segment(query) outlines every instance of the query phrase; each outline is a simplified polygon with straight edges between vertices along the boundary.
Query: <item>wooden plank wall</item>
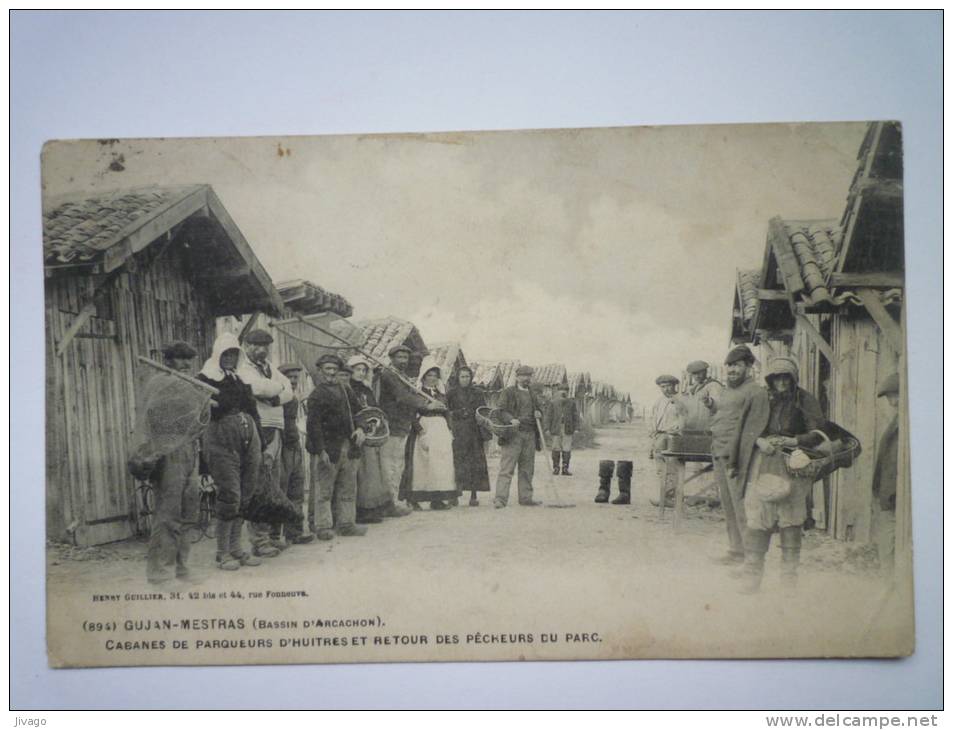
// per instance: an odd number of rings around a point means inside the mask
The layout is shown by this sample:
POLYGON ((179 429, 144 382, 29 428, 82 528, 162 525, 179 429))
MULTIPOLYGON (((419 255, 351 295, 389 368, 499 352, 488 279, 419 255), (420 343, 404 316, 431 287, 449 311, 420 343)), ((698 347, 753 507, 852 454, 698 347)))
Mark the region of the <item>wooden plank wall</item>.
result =
POLYGON ((878 441, 892 414, 884 399, 878 399, 876 395, 877 385, 889 374, 897 371, 898 356, 889 346, 872 320, 855 310, 854 316, 835 316, 832 335, 837 364, 832 373, 831 415, 833 420, 854 433, 861 442, 863 452, 851 468, 839 470, 831 477, 833 533, 838 539, 864 541, 869 540, 871 487, 878 441))
POLYGON ((103 336, 99 338, 76 337, 60 358, 52 354, 65 331, 92 295, 96 281, 88 276, 59 276, 47 282, 46 299, 48 371, 47 386, 47 529, 50 539, 75 541, 79 545, 99 544, 129 537, 134 533, 136 504, 135 483, 126 470, 129 439, 135 424, 135 393, 138 374, 137 354, 159 359, 162 344, 181 338, 193 344, 199 352, 199 364, 210 352, 215 327, 206 301, 191 283, 182 250, 157 243, 144 250, 96 299, 97 311, 80 333, 103 336))

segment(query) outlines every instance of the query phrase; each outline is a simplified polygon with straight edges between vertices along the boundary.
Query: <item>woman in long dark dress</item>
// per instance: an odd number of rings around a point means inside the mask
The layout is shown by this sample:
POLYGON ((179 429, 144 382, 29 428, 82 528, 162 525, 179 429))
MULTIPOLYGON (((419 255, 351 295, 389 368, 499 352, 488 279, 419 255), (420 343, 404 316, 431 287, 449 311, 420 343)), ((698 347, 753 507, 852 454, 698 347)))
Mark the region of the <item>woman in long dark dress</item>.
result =
POLYGON ((491 436, 476 422, 476 409, 486 405, 484 394, 472 386, 473 374, 471 368, 465 367, 458 371, 458 386, 449 391, 447 398, 447 403, 452 433, 452 445, 456 487, 462 492, 470 491, 469 506, 479 506, 477 492, 488 492, 490 489, 484 445, 491 436))

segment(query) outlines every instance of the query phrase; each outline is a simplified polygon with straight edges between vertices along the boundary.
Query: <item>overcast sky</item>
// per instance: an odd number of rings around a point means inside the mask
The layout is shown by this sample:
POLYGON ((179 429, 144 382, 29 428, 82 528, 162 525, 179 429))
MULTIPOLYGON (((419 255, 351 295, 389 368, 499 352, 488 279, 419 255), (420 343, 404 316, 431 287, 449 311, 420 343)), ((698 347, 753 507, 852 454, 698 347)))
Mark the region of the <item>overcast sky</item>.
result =
POLYGON ((657 395, 653 380, 661 372, 679 373, 690 359, 720 362, 727 350, 735 269, 761 266, 768 220, 775 215, 795 219, 840 218, 866 125, 836 124, 633 128, 413 135, 124 141, 110 146, 93 142, 47 147, 43 184, 48 195, 148 185, 210 183, 275 281, 302 277, 350 299, 357 319, 394 315, 415 322, 427 343, 460 340, 468 360, 513 358, 532 364, 558 362, 612 383, 646 405, 657 395), (123 171, 108 167, 121 154, 123 171))

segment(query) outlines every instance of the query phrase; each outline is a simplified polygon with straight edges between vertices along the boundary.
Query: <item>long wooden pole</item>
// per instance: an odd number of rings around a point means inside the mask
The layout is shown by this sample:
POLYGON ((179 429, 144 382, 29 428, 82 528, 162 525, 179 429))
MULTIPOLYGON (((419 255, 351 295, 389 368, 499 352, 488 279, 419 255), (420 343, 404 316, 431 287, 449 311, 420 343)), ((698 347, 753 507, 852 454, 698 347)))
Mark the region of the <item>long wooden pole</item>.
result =
MULTIPOLYGON (((344 338, 311 322, 305 320, 302 316, 298 315, 296 319, 299 322, 315 329, 357 351, 381 367, 388 370, 402 381, 407 387, 411 389, 417 394, 427 399, 428 403, 443 405, 439 400, 433 398, 406 378, 401 372, 392 366, 382 361, 375 356, 365 351, 360 347, 349 342, 344 338)), ((282 330, 280 322, 274 322, 270 325, 277 328, 285 334, 290 334, 282 330)))
POLYGON ((204 382, 185 374, 167 367, 151 359, 141 356, 137 356, 138 361, 150 366, 162 372, 179 378, 189 383, 194 386, 202 389, 213 395, 219 395, 218 389, 204 382))

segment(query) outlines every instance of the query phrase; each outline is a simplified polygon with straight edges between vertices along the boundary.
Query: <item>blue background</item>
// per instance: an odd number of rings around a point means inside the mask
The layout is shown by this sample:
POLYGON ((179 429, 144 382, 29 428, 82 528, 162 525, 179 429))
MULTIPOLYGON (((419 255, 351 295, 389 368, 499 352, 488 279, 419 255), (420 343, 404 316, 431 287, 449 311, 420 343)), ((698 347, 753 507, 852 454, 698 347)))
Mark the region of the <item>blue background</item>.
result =
POLYGON ((941 390, 942 185, 941 60, 942 17, 939 12, 601 13, 117 13, 13 12, 11 20, 12 366, 12 511, 11 700, 14 708, 310 707, 799 708, 935 708, 941 705, 941 423, 937 395, 941 390), (39 157, 42 142, 56 138, 261 135, 874 119, 900 119, 904 126, 909 348, 912 411, 917 652, 902 661, 678 661, 48 670, 44 639, 43 321, 39 157))

